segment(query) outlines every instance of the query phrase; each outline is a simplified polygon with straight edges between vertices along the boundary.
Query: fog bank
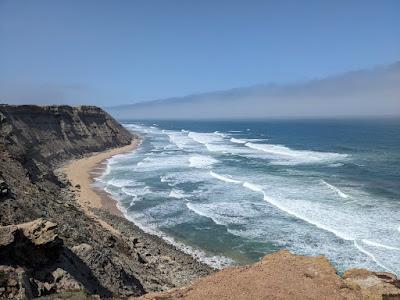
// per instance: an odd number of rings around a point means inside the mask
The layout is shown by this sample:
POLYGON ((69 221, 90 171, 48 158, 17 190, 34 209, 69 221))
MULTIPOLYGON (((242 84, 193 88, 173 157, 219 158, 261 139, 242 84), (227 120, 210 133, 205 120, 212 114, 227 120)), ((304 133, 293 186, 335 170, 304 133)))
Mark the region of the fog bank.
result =
POLYGON ((114 116, 121 119, 230 119, 241 118, 245 119, 264 118, 351 117, 400 115, 400 62, 391 65, 368 70, 355 71, 323 79, 315 80, 304 83, 284 86, 272 85, 263 85, 187 96, 183 97, 158 100, 130 105, 105 108, 114 116))

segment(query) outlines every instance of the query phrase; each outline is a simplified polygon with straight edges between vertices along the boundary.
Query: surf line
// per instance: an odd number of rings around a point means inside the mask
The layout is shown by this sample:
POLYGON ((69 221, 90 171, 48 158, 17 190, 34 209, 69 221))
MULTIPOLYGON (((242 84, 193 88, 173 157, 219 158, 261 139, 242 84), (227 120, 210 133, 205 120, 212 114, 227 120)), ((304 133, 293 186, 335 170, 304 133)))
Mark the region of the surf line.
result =
POLYGON ((322 180, 320 181, 330 189, 338 194, 341 198, 346 199, 351 198, 350 196, 344 193, 338 188, 330 184, 324 180, 322 180))
POLYGON ((385 266, 376 259, 375 255, 361 247, 357 241, 358 240, 354 240, 354 246, 361 252, 372 258, 373 261, 378 265, 386 270, 391 273, 395 274, 397 273, 385 266))
POLYGON ((337 231, 325 225, 310 219, 295 212, 290 209, 279 203, 274 199, 266 195, 266 194, 261 186, 245 181, 241 181, 234 179, 231 177, 227 177, 223 175, 218 174, 210 170, 210 175, 218 179, 228 183, 242 184, 242 186, 246 188, 255 192, 263 193, 263 200, 267 202, 275 207, 280 210, 296 218, 304 221, 319 228, 332 233, 343 240, 352 241, 355 239, 345 234, 337 231))
MULTIPOLYGON (((396 273, 378 261, 374 254, 373 254, 361 247, 355 238, 346 235, 333 229, 328 227, 323 224, 316 222, 298 214, 283 206, 273 199, 267 196, 261 187, 257 185, 250 183, 246 181, 245 182, 233 179, 234 178, 224 176, 216 173, 210 170, 210 175, 218 179, 228 183, 241 184, 245 187, 255 192, 259 192, 263 194, 263 199, 280 210, 286 213, 304 221, 319 228, 332 233, 343 240, 352 241, 356 249, 370 257, 376 264, 388 271, 396 275, 396 273)), ((362 240, 360 241, 372 246, 388 248, 396 248, 379 244, 366 240, 362 240)))
POLYGON ((391 250, 400 251, 400 248, 395 247, 391 246, 385 245, 371 241, 364 239, 360 240, 365 244, 377 247, 391 250))

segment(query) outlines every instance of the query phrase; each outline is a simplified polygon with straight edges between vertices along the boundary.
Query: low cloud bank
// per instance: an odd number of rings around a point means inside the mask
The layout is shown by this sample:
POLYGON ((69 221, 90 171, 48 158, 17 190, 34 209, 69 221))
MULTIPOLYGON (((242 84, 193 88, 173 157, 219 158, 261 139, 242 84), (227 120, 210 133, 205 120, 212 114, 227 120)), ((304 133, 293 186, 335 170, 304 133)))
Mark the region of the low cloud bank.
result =
POLYGON ((105 108, 114 116, 121 119, 230 119, 241 118, 245 119, 260 118, 303 118, 314 117, 387 116, 400 115, 400 62, 391 65, 368 70, 356 71, 305 83, 285 86, 271 85, 264 85, 188 96, 184 97, 159 100, 129 105, 105 108))

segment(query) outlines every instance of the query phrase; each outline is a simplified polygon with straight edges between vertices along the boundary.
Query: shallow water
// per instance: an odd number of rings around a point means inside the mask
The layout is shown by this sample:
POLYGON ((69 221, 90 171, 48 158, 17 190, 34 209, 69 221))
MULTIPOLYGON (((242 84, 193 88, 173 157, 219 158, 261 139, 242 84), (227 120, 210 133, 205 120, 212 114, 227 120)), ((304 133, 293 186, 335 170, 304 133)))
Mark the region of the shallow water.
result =
POLYGON ((265 254, 285 247, 297 254, 326 255, 340 271, 352 267, 362 267, 400 273, 400 120, 366 120, 338 121, 217 122, 149 121, 124 122, 126 127, 142 135, 144 141, 135 153, 119 155, 109 160, 107 171, 99 180, 100 184, 119 201, 119 205, 127 217, 145 229, 163 236, 189 251, 195 252, 202 260, 217 267, 234 263, 241 264, 256 261, 265 254))

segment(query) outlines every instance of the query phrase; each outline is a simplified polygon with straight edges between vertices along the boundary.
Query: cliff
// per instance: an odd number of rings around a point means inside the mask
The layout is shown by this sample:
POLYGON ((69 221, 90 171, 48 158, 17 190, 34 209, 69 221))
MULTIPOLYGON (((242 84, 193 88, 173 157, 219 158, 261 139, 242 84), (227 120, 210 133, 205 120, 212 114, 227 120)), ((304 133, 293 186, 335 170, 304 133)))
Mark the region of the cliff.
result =
POLYGON ((161 239, 147 234, 125 219, 99 209, 93 212, 118 231, 120 235, 105 229, 90 216, 85 213, 75 200, 76 187, 72 187, 64 176, 55 173, 55 169, 70 159, 79 158, 91 153, 130 144, 137 137, 126 130, 108 114, 99 108, 90 106, 75 107, 63 106, 22 106, 0 105, 0 299, 27 299, 55 295, 66 298, 74 296, 98 295, 102 298, 138 296, 150 291, 161 291, 186 284, 202 275, 210 273, 211 269, 197 262, 191 257, 164 243, 161 239))
POLYGON ((24 105, 20 106, 0 105, 0 146, 14 158, 21 162, 28 171, 34 181, 49 171, 49 167, 54 166, 67 159, 80 156, 86 153, 104 150, 110 148, 129 144, 133 136, 109 115, 98 107, 90 106, 73 107, 65 106, 44 106, 24 105))

